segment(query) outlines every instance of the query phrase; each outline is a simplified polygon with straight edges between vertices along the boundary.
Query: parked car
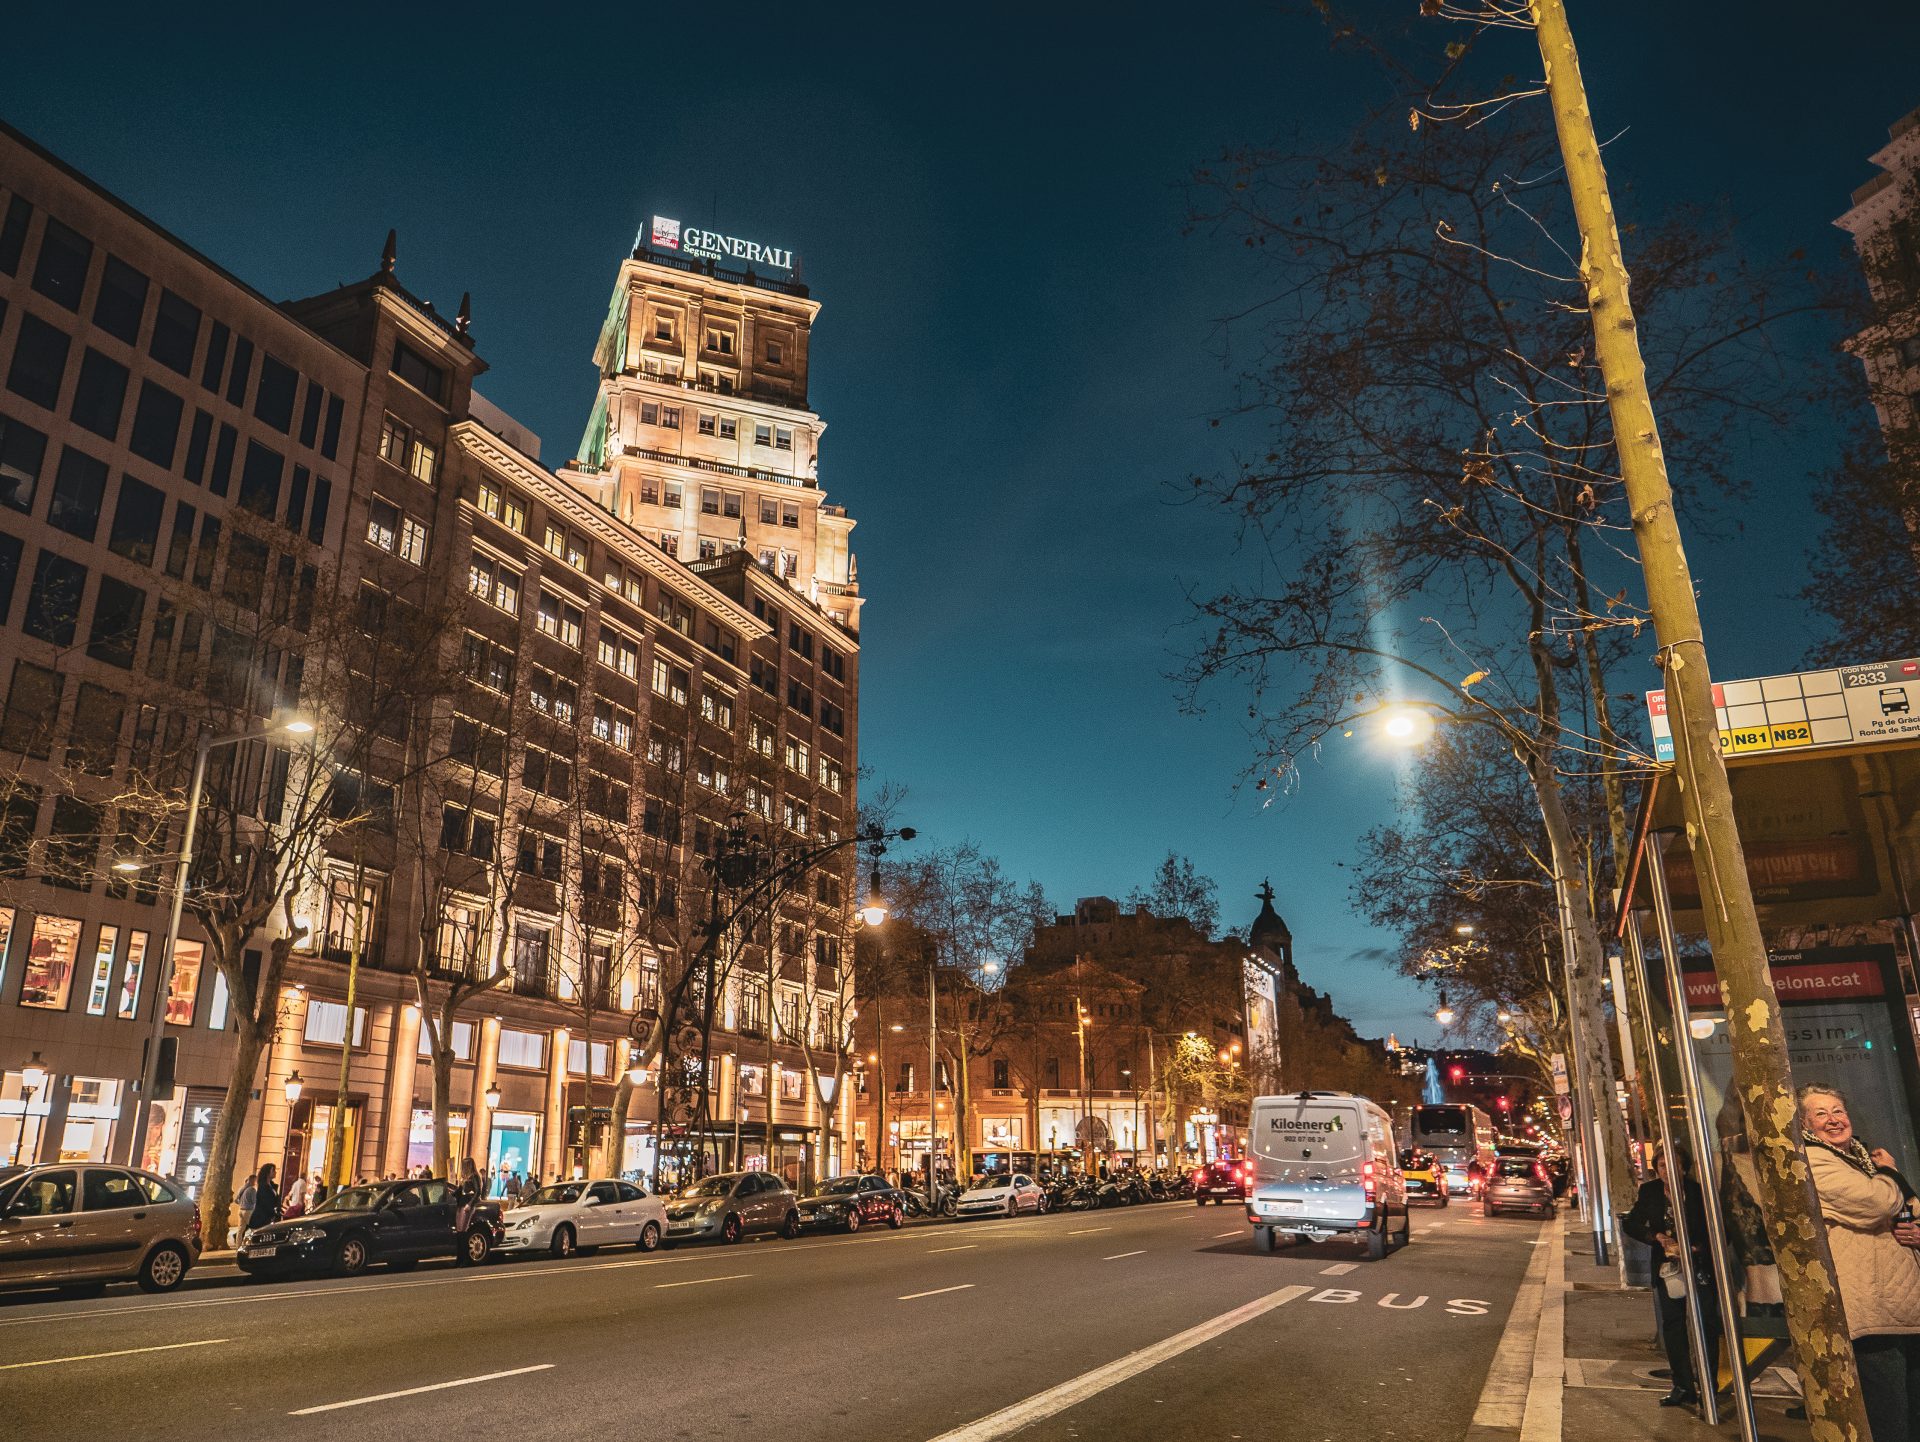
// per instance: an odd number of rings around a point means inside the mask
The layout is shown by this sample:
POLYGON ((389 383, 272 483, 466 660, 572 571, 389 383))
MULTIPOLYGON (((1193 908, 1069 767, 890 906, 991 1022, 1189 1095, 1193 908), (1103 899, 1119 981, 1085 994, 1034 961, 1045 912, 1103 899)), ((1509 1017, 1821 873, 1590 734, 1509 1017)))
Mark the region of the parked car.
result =
POLYGON ((178 1287, 201 1254, 202 1236, 198 1210, 179 1184, 149 1172, 110 1166, 58 1164, 27 1167, 0 1167, 0 1287, 55 1287, 90 1290, 115 1281, 134 1281, 146 1292, 166 1292, 178 1287))
POLYGON ((733 1244, 749 1234, 773 1232, 790 1239, 800 1233, 800 1215, 795 1195, 778 1176, 761 1169, 713 1175, 683 1189, 666 1207, 668 1242, 712 1240, 733 1244))
POLYGON ((607 1245, 632 1244, 645 1253, 657 1249, 666 1232, 665 1204, 631 1182, 609 1179, 566 1181, 539 1188, 505 1213, 498 1251, 505 1256, 542 1250, 558 1258, 607 1245))
POLYGON ((1417 1148, 1406 1148, 1400 1153, 1399 1162, 1405 1182, 1408 1202, 1420 1201, 1443 1207, 1449 1204, 1450 1190, 1444 1167, 1432 1154, 1417 1148))
POLYGON ((835 1178, 824 1183, 818 1192, 797 1203, 802 1230, 843 1230, 851 1233, 870 1223, 883 1223, 896 1229, 903 1225, 906 1205, 900 1192, 878 1176, 856 1174, 835 1178))
POLYGON ((1499 1157, 1484 1183, 1481 1195, 1483 1215, 1492 1217, 1503 1211, 1526 1210, 1542 1216, 1551 1216, 1556 1208, 1552 1178, 1546 1163, 1537 1156, 1504 1156, 1499 1157))
POLYGON ((1410 1212, 1393 1142, 1393 1124, 1385 1111, 1367 1098, 1343 1092, 1317 1091, 1253 1099, 1250 1132, 1254 1176, 1246 1211, 1261 1250, 1272 1252, 1283 1234, 1298 1240, 1348 1236, 1363 1239, 1369 1260, 1383 1259, 1398 1233, 1399 1246, 1410 1240, 1410 1212))
POLYGON ((1046 1191, 1024 1173, 977 1175, 958 1199, 955 1213, 961 1218, 999 1215, 1011 1217, 1023 1212, 1044 1213, 1049 1206, 1046 1191))
POLYGON ((235 1258, 240 1269, 252 1276, 270 1277, 302 1272, 329 1272, 345 1276, 357 1275, 375 1262, 403 1271, 428 1258, 451 1257, 461 1264, 482 1263, 503 1238, 500 1207, 494 1202, 478 1202, 464 1219, 455 1189, 441 1179, 425 1179, 344 1187, 302 1216, 251 1229, 243 1237, 235 1258))
POLYGON ((1193 1175, 1193 1194, 1197 1204, 1203 1206, 1210 1200, 1220 1204, 1243 1199, 1248 1195, 1249 1162, 1221 1160, 1206 1164, 1196 1169, 1193 1175))

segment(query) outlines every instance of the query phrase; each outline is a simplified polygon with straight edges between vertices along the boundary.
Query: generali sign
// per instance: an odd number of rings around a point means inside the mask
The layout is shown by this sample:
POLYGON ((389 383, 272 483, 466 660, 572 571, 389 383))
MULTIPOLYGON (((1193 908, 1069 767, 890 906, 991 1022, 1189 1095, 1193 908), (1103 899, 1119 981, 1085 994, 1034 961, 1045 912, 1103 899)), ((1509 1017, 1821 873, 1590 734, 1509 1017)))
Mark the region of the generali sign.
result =
POLYGON ((789 248, 780 248, 706 229, 682 225, 680 220, 654 215, 650 225, 650 242, 653 248, 674 251, 693 257, 718 261, 733 260, 790 272, 794 269, 794 252, 789 248))

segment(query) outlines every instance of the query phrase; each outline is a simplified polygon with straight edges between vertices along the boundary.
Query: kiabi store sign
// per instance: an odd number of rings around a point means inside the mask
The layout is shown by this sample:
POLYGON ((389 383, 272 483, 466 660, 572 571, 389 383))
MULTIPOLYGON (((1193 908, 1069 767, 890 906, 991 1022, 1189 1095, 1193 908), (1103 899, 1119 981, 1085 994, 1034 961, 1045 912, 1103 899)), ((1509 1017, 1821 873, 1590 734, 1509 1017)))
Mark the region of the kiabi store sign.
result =
POLYGON ((650 245, 656 249, 676 251, 692 257, 720 261, 732 260, 791 272, 794 268, 794 252, 790 249, 779 248, 697 227, 683 227, 679 220, 654 215, 650 221, 650 245))

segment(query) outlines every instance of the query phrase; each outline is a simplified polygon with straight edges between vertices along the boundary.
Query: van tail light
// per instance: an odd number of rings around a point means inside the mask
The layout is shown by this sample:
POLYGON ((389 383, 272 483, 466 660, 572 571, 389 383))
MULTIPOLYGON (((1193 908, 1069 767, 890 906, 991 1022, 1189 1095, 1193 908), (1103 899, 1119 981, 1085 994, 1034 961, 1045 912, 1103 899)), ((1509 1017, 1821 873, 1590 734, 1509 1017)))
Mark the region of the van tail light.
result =
POLYGON ((1551 1180, 1544 1162, 1536 1160, 1533 1164, 1533 1171, 1536 1178, 1542 1185, 1551 1186, 1551 1180))
POLYGON ((1371 1159, 1363 1162, 1362 1177, 1365 1197, 1368 1202, 1372 1202, 1376 1195, 1375 1164, 1371 1159))

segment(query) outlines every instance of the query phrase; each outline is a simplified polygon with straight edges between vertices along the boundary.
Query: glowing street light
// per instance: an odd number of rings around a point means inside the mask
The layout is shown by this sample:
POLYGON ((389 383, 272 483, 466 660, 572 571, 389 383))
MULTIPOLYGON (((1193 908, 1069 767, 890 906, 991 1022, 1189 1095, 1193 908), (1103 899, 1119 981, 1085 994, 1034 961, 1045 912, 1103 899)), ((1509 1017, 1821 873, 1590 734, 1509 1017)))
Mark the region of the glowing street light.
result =
POLYGON ((1438 1006, 1434 1014, 1437 1022, 1443 1027, 1450 1027, 1456 1018, 1456 1014, 1449 1002, 1444 986, 1440 993, 1438 1006))
POLYGON ((298 1102, 304 1088, 304 1081, 297 1069, 287 1077, 283 1087, 286 1098, 290 1105, 298 1102))

